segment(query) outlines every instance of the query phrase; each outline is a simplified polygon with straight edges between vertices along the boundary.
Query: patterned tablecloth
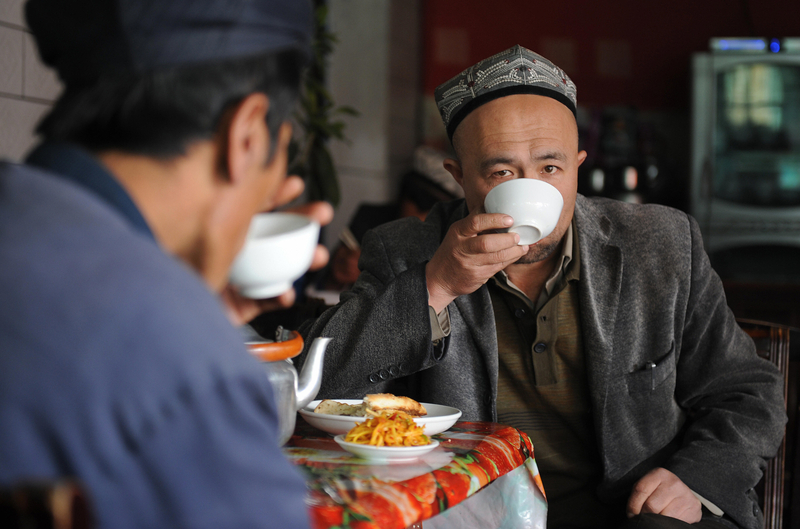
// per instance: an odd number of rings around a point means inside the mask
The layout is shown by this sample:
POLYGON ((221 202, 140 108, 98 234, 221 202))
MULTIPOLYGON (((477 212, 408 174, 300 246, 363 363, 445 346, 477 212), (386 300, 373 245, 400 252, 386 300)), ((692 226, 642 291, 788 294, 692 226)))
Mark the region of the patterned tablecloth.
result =
POLYGON ((325 433, 312 427, 299 417, 295 433, 284 449, 285 454, 305 472, 309 489, 309 505, 313 529, 401 529, 425 521, 424 527, 536 528, 545 526, 546 504, 543 487, 534 458, 533 445, 526 434, 511 427, 485 422, 458 422, 447 432, 434 436, 441 444, 433 451, 413 462, 374 464, 345 452, 325 433))

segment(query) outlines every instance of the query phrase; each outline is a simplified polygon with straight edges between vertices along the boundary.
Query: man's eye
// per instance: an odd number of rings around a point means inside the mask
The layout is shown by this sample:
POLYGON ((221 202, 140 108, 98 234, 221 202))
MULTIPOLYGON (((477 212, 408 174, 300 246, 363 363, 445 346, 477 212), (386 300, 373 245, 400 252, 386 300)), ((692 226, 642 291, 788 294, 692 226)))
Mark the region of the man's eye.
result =
POLYGON ((504 177, 509 176, 512 174, 510 170, 501 170, 494 173, 493 172, 493 176, 500 177, 504 177))
POLYGON ((548 165, 543 168, 543 172, 547 174, 553 174, 557 172, 558 171, 558 167, 553 165, 548 165))

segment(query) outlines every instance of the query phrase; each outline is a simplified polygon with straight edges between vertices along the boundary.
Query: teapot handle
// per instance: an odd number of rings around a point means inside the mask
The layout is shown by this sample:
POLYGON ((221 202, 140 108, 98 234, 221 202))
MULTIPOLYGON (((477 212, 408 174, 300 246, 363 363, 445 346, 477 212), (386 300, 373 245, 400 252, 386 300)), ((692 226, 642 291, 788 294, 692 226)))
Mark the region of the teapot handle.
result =
POLYGON ((292 331, 290 339, 278 342, 249 342, 246 344, 249 352, 261 360, 269 362, 288 359, 299 355, 303 348, 304 342, 300 334, 296 331, 292 331))

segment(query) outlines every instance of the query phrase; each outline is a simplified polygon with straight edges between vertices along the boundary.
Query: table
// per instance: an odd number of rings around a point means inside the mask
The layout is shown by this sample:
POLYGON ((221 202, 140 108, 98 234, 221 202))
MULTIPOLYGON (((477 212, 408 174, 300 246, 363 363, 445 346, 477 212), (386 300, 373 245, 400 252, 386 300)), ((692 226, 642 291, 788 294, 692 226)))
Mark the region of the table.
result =
POLYGON ((532 443, 526 434, 512 427, 486 422, 458 422, 448 431, 434 436, 441 444, 430 453, 413 462, 374 464, 350 454, 339 447, 328 434, 309 425, 299 416, 295 433, 284 448, 284 454, 306 474, 309 493, 307 500, 313 529, 400 529, 411 527, 430 529, 475 527, 513 529, 544 528, 547 509, 544 488, 536 465, 532 443))

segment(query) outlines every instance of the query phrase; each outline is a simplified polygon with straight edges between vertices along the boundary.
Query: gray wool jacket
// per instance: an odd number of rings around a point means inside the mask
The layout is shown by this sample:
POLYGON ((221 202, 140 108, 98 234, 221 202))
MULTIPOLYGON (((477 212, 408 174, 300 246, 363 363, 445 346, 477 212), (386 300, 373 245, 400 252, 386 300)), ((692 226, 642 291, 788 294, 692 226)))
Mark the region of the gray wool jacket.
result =
MULTIPOLYGON (((692 489, 715 504, 740 525, 754 529, 761 527, 763 518, 753 489, 762 475, 766 459, 774 456, 781 441, 786 418, 780 373, 772 364, 758 357, 751 339, 740 329, 726 303, 721 281, 710 266, 696 221, 680 211, 658 205, 635 205, 604 199, 589 199, 578 195, 574 216, 580 248, 580 317, 596 435, 604 473, 598 496, 608 499, 626 497, 637 480, 654 467, 664 467, 676 474, 692 489)), ((389 392, 462 409, 462 420, 495 420, 498 362, 495 320, 487 286, 458 298, 448 306, 452 333, 437 346, 432 345, 424 267, 440 244, 449 226, 467 214, 463 199, 436 206, 424 223, 416 219, 403 219, 380 226, 364 236, 359 280, 337 305, 300 328, 307 340, 319 336, 333 337, 326 357, 320 398, 362 398, 366 393, 389 392)))

